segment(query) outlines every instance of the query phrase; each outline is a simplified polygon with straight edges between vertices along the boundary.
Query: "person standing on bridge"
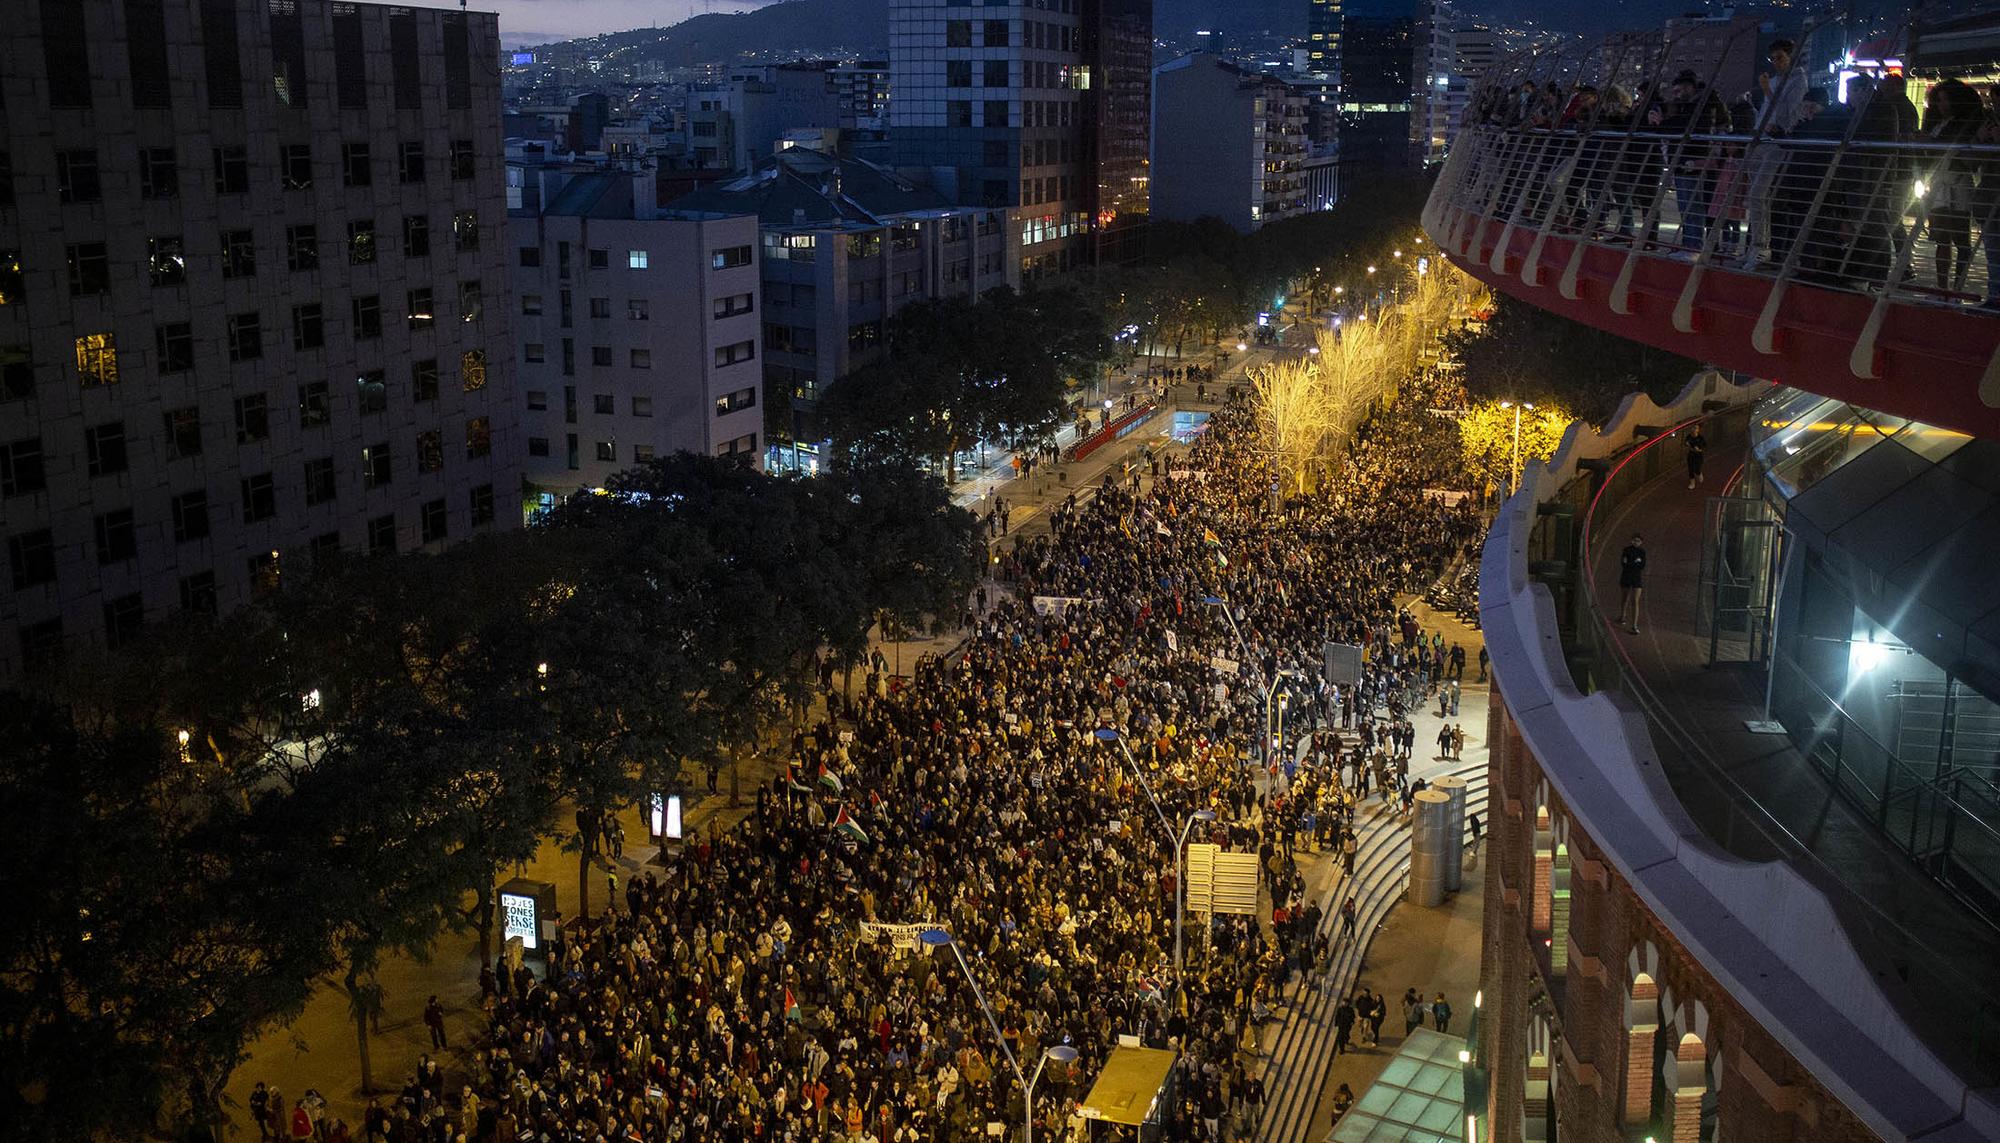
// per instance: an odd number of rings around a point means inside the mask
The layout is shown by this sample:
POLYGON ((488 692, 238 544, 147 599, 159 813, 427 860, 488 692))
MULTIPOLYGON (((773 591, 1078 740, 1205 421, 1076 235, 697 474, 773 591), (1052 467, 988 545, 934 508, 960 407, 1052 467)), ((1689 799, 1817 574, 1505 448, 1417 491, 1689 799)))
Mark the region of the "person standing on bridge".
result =
POLYGON ((1639 634, 1639 609, 1647 558, 1642 535, 1634 532, 1628 546, 1622 550, 1620 561, 1620 586, 1622 590, 1622 600, 1618 623, 1622 626, 1627 626, 1630 634, 1639 634))
POLYGON ((1688 488, 1692 489, 1702 482, 1707 442, 1698 424, 1691 429, 1686 442, 1686 464, 1688 476, 1688 488))

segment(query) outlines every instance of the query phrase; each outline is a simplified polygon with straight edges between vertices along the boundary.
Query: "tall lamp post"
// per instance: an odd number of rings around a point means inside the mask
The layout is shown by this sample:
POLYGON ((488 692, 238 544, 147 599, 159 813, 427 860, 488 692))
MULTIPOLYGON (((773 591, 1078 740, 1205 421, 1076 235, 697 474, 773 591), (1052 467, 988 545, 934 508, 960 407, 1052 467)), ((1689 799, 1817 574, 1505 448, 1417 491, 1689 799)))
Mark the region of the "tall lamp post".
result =
POLYGON ((1508 491, 1510 495, 1517 489, 1520 469, 1520 441, 1521 417, 1523 410, 1532 411, 1537 407, 1532 403, 1503 400, 1500 408, 1513 410, 1512 455, 1510 467, 1508 491))
POLYGON ((1066 1065, 1078 1059, 1078 1050, 1067 1045, 1050 1046, 1043 1051, 1032 1076, 1024 1074, 1018 1060, 1010 1048, 959 947, 949 931, 940 928, 922 930, 917 936, 920 942, 932 948, 945 947, 950 948, 972 990, 999 1048, 1024 1090, 1024 1126, 1023 1143, 1032 1143, 1034 1123, 1033 1092, 1045 1065, 1051 1059, 1066 1065))
POLYGON ((1167 836, 1174 839, 1175 884, 1174 945, 1175 992, 1181 992, 1183 973, 1183 903, 1185 895, 1183 859, 1187 836, 1197 822, 1213 822, 1217 816, 1213 810, 1203 809, 1191 812, 1182 828, 1176 833, 1153 790, 1118 730, 1107 727, 1094 732, 1096 738, 1102 743, 1116 743, 1125 761, 1146 794, 1167 836))

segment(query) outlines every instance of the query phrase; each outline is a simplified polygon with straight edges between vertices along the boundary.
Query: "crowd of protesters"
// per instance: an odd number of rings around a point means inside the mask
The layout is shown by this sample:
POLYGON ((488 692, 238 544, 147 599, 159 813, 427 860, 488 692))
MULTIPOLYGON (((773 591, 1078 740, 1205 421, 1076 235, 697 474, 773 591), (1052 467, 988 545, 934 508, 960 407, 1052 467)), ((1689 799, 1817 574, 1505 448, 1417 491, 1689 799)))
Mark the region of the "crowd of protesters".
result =
POLYGON ((1463 499, 1426 493, 1423 481, 1451 472, 1449 425, 1423 411, 1434 395, 1414 394, 1365 428, 1345 477, 1317 493, 1274 504, 1244 394, 1231 393, 1192 447, 1166 450, 1053 506, 1047 534, 998 541, 1000 583, 980 592, 962 653, 924 661, 902 686, 871 672, 853 695, 827 682, 823 717, 793 734, 784 773, 762 788, 743 828, 688 841, 550 944, 542 973, 505 965, 481 975, 488 1034, 448 1084, 433 1064, 349 1135, 408 1143, 744 1141, 910 1143, 1016 1132, 1027 1113, 1012 1061, 1031 1073, 1051 1046, 1075 1048, 1075 1065, 1049 1068, 1034 1094, 1041 1138, 1085 1138, 1075 1107, 1122 1036, 1179 1053, 1161 1107, 1178 1140, 1247 1139, 1262 1108, 1258 1031, 1329 950, 1293 854, 1300 843, 1343 852, 1351 874, 1355 803, 1410 790, 1411 712, 1464 677, 1465 657, 1397 612, 1397 595, 1426 583, 1476 543, 1480 520, 1463 499), (1177 828, 1199 809, 1215 812, 1189 839, 1259 854, 1269 914, 1188 918, 1183 988, 1173 966, 1174 845, 1160 819, 1177 828), (1363 679, 1345 687, 1323 676, 1322 645, 1331 640, 1370 648, 1363 679), (996 1038, 952 953, 911 939, 930 927, 952 933, 998 1023, 996 1038), (1267 685, 1283 683, 1287 748, 1260 750, 1267 685))
POLYGON ((2000 147, 2000 88, 1947 77, 1926 87, 1920 114, 1902 74, 1849 76, 1843 101, 1810 82, 1789 39, 1771 43, 1753 88, 1720 91, 1714 75, 1685 69, 1653 79, 1650 60, 1624 60, 1615 75, 1635 78, 1602 85, 1531 79, 1487 86, 1468 113, 1471 122, 1519 130, 1507 145, 1498 208, 1504 216, 1520 204, 1534 220, 1556 210, 1565 226, 1614 240, 1662 244, 1665 219, 1678 219, 1678 231, 1664 243, 1687 252, 1705 249, 1740 269, 1770 268, 1793 258, 1796 274, 1827 284, 1883 282, 1905 243, 1929 252, 1930 282, 1909 278, 1910 285, 2000 308, 2000 147), (1969 296, 1976 232, 1987 273, 1980 297, 1969 296))

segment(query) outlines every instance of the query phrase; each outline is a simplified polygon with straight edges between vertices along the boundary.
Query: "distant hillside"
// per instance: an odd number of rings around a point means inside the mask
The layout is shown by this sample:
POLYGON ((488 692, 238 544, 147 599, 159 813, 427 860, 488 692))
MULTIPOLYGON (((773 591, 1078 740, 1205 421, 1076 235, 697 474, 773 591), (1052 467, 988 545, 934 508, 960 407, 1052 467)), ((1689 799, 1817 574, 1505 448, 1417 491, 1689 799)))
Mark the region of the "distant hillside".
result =
POLYGON ((749 12, 700 15, 664 28, 643 28, 549 46, 557 51, 568 49, 597 55, 634 50, 671 66, 688 66, 707 62, 732 60, 746 54, 807 56, 840 53, 886 54, 888 0, 786 0, 749 12))
MULTIPOLYGON (((664 28, 645 28, 547 46, 597 55, 615 51, 637 51, 673 67, 731 60, 750 53, 766 56, 865 53, 886 56, 888 0, 785 0, 746 13, 704 14, 664 28)), ((1205 27, 1242 33, 1267 30, 1283 33, 1303 32, 1307 0, 1155 0, 1155 34, 1178 37, 1205 27)))

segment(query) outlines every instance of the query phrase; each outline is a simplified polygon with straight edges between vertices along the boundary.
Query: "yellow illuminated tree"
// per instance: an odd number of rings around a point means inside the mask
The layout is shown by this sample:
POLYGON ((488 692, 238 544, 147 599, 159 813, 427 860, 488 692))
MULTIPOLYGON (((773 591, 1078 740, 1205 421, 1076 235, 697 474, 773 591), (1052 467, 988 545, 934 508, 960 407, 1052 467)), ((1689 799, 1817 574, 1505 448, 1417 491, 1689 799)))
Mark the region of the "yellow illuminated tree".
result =
POLYGON ((1297 493, 1309 489, 1313 472, 1326 447, 1330 418, 1326 388, 1321 382, 1317 365, 1308 357, 1280 359, 1253 371, 1250 377, 1260 436, 1287 488, 1297 493))
MULTIPOLYGON (((1460 445, 1469 470, 1487 486, 1495 490, 1511 486, 1512 468, 1515 462, 1514 441, 1516 409, 1509 404, 1495 399, 1467 410, 1459 421, 1460 445)), ((1520 408, 1519 464, 1524 472, 1528 465, 1551 458, 1561 441, 1564 431, 1573 418, 1568 411, 1552 404, 1538 402, 1533 409, 1520 408)))

